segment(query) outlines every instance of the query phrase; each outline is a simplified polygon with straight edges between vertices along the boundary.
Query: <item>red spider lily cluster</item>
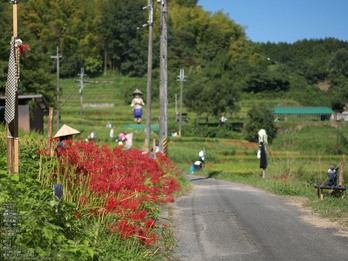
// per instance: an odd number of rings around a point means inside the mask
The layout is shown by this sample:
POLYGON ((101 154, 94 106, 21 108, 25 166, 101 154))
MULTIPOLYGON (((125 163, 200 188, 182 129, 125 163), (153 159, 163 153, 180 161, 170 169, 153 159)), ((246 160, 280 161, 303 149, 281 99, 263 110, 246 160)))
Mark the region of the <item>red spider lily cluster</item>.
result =
POLYGON ((291 175, 287 173, 283 176, 273 176, 272 178, 276 180, 283 180, 284 181, 291 180, 293 179, 289 176, 291 175))
MULTIPOLYGON (((147 245, 154 243, 158 238, 151 232, 157 223, 149 217, 154 208, 146 206, 174 201, 172 193, 180 189, 177 178, 181 171, 172 161, 160 153, 156 154, 157 160, 150 159, 149 154, 143 154, 140 150, 136 149, 128 151, 123 151, 121 147, 117 147, 112 150, 105 145, 101 147, 92 142, 79 141, 73 144, 71 140, 65 142, 65 149, 59 151, 61 167, 58 172, 63 173, 63 185, 66 189, 66 193, 75 193, 75 190, 80 190, 81 193, 77 193, 75 199, 81 208, 91 208, 89 212, 92 215, 99 215, 110 214, 115 217, 115 221, 111 223, 109 230, 120 234, 122 238, 137 237, 147 245)), ((43 151, 38 151, 44 155, 43 151)))
POLYGON ((22 54, 27 51, 32 51, 31 47, 26 44, 22 45, 21 45, 16 48, 19 50, 20 54, 22 54))
POLYGON ((253 149, 258 148, 258 143, 256 142, 247 142, 236 140, 227 140, 226 142, 234 144, 240 144, 246 148, 248 148, 253 149))

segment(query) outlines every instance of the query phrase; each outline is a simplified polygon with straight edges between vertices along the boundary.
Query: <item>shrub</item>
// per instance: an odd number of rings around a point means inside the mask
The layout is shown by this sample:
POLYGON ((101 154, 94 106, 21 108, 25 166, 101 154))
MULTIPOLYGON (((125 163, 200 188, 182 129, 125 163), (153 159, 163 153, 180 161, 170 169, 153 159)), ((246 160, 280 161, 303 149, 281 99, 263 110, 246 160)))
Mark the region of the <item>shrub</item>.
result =
POLYGON ((251 109, 248 112, 248 116, 250 117, 250 121, 246 124, 244 131, 245 138, 249 141, 257 142, 258 140, 258 131, 261 129, 265 129, 268 136, 268 141, 271 145, 273 139, 276 137, 277 133, 277 128, 274 123, 274 116, 272 111, 264 105, 253 105, 251 109))

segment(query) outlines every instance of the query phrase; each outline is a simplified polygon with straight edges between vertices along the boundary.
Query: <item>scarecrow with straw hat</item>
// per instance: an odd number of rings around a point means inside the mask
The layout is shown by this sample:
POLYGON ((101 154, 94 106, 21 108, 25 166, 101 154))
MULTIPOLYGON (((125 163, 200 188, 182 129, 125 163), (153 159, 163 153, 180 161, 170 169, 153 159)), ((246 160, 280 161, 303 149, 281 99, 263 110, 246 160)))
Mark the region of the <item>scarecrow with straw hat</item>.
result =
POLYGON ((143 95, 143 94, 140 90, 136 89, 133 93, 134 99, 132 100, 131 107, 134 107, 134 120, 139 124, 140 124, 142 116, 142 106, 144 106, 145 105, 143 99, 139 97, 141 96, 139 95, 143 95))
POLYGON ((54 137, 55 138, 59 138, 60 140, 56 148, 56 150, 59 156, 59 150, 64 149, 64 141, 72 139, 73 135, 77 134, 81 133, 80 132, 64 124, 56 134, 54 137))

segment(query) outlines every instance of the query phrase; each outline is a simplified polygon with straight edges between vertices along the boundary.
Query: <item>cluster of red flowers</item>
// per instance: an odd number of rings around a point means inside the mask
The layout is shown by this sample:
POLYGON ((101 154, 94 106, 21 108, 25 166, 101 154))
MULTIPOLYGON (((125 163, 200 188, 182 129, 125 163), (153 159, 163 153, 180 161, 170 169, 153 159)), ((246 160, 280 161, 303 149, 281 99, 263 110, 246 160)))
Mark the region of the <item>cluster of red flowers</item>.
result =
POLYGON ((292 179, 288 173, 283 176, 278 176, 272 177, 273 179, 278 180, 283 179, 281 180, 285 181, 289 179, 292 179))
POLYGON ((237 140, 227 140, 228 143, 239 144, 240 144, 246 148, 254 149, 258 147, 258 143, 256 142, 245 142, 237 140))
POLYGON ((160 153, 156 154, 157 160, 150 159, 149 154, 143 154, 140 150, 136 149, 128 151, 123 151, 121 147, 117 147, 112 150, 105 145, 101 147, 92 142, 79 141, 74 144, 67 144, 65 151, 60 152, 60 156, 61 164, 63 169, 73 169, 75 172, 65 176, 65 182, 70 186, 88 187, 89 195, 80 195, 79 204, 83 206, 92 203, 96 204, 96 198, 101 204, 96 208, 90 210, 90 214, 94 215, 111 213, 118 219, 110 225, 110 230, 120 234, 124 238, 133 236, 137 237, 147 245, 153 243, 158 238, 150 231, 155 225, 155 221, 147 217, 155 209, 150 205, 174 201, 172 193, 180 188, 176 178, 181 172, 179 168, 169 159, 160 153))

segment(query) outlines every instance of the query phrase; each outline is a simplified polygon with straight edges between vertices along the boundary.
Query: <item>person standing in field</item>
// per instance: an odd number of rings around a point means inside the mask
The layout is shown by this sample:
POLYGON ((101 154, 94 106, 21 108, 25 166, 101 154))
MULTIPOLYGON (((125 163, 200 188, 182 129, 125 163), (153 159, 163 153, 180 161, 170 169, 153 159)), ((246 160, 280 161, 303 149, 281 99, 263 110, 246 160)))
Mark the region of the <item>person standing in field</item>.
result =
POLYGON ((133 93, 134 97, 133 101, 132 99, 131 107, 134 107, 134 121, 140 124, 142 117, 142 106, 146 105, 145 104, 142 98, 140 98, 140 95, 144 95, 143 94, 140 90, 136 89, 133 93))

